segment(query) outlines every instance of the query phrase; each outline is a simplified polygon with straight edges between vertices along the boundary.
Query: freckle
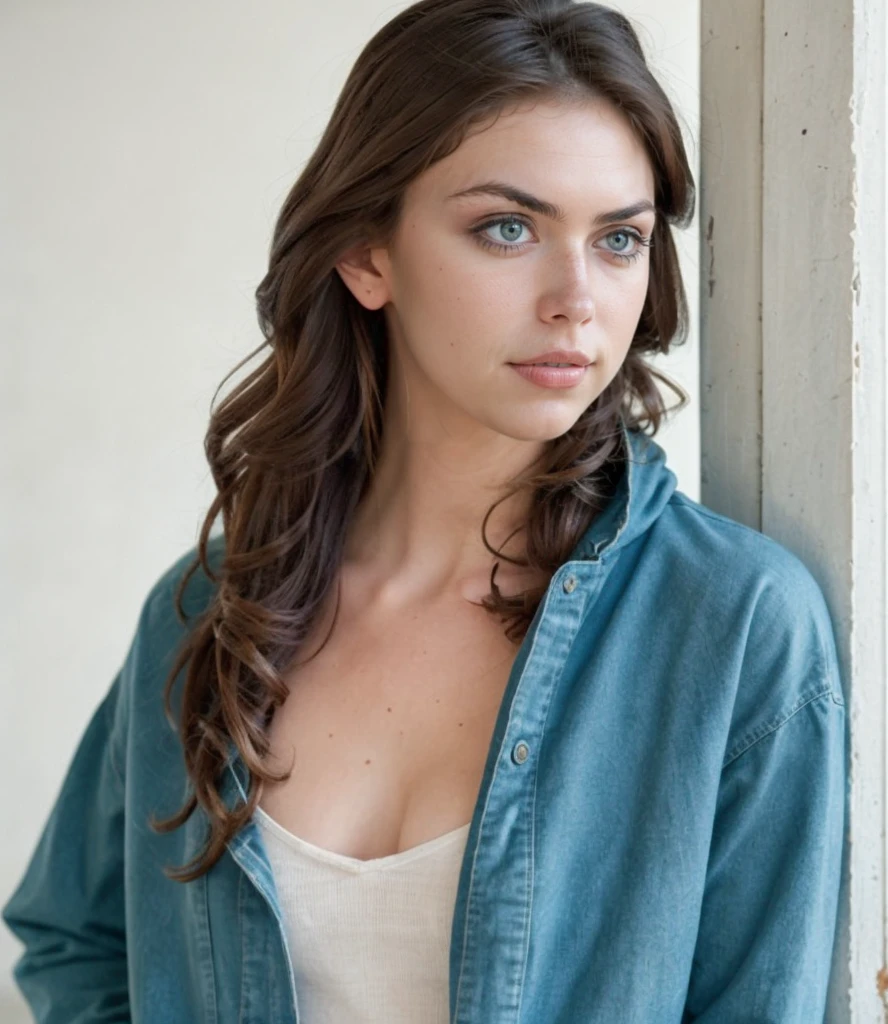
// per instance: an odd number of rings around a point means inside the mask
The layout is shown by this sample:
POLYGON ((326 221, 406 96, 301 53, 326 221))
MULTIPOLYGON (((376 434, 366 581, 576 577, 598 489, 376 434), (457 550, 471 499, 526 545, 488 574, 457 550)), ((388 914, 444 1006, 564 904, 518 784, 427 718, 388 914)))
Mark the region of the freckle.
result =
POLYGON ((460 722, 458 724, 459 727, 462 727, 464 723, 460 722))
POLYGON ((391 712, 393 708, 389 707, 387 709, 388 712, 391 712))
POLYGON ((366 761, 365 759, 365 764, 369 765, 371 762, 370 758, 369 760, 368 758, 366 761))
POLYGON ((436 703, 440 703, 440 699, 436 699, 435 701, 436 703))
POLYGON ((332 732, 328 734, 328 738, 332 738, 333 737, 333 733, 332 732))

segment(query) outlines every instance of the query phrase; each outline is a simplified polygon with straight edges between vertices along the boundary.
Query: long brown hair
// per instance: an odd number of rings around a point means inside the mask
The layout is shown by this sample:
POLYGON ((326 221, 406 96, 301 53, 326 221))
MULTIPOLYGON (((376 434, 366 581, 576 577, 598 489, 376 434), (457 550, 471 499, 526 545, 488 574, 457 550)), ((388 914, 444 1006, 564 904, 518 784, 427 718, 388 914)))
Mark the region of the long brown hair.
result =
MULTIPOLYGON (((183 624, 182 592, 199 565, 215 587, 212 600, 185 635, 165 686, 165 715, 180 737, 193 794, 173 817, 151 823, 157 832, 173 832, 200 806, 208 817, 207 844, 187 866, 164 870, 172 880, 190 882, 211 868, 256 808, 264 783, 285 780, 265 767, 270 719, 288 695, 283 679, 338 574, 347 524, 372 479, 381 440, 388 360, 383 310, 369 311, 356 301, 334 268, 342 253, 369 238, 389 238, 398 222, 402 193, 413 178, 457 148, 469 130, 523 100, 593 97, 613 103, 643 143, 654 172, 656 217, 646 299, 627 357, 611 383, 566 433, 550 442, 539 461, 514 480, 511 492, 533 493, 526 533, 526 559, 511 559, 489 545, 481 522, 482 540, 492 555, 548 573, 558 569, 613 492, 614 467, 622 464, 620 422, 656 433, 667 410, 655 381, 661 380, 687 404, 684 390, 643 361, 647 353, 664 353, 687 337, 688 310, 670 225, 688 226, 694 213, 695 188, 673 107, 648 67, 639 41, 626 16, 602 4, 564 0, 420 0, 393 17, 367 44, 347 78, 322 138, 285 200, 275 225, 267 272, 254 293, 264 341, 221 382, 268 345, 264 362, 241 381, 211 414, 204 447, 218 490, 201 528, 196 554, 176 589, 176 613, 183 624), (232 741, 251 775, 247 802, 231 810, 220 799, 219 784, 232 741), (223 518, 224 555, 216 571, 207 562, 207 541, 220 510, 223 518), (176 676, 187 665, 179 726, 173 717, 169 700, 176 676)), ((506 634, 517 646, 526 634, 546 586, 508 597, 496 587, 494 563, 485 607, 507 624, 506 634)))

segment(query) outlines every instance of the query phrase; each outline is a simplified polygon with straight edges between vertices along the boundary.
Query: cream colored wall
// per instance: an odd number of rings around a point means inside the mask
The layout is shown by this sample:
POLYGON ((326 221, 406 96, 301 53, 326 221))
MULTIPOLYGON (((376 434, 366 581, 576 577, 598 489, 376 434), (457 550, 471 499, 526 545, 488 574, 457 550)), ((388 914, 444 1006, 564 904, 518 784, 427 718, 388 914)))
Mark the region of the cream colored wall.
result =
MULTIPOLYGON (((157 575, 191 544, 213 492, 201 445, 213 390, 227 370, 260 341, 251 294, 263 273, 273 217, 323 126, 348 69, 367 38, 401 6, 356 0, 328 4, 157 0, 150 4, 8 0, 0 12, 0 136, 5 144, 0 179, 0 268, 2 464, 5 496, 2 519, 3 641, 0 645, 0 767, 6 780, 2 810, 6 839, 0 847, 0 902, 5 902, 24 869, 87 719, 106 690, 127 648, 143 597, 157 575)), ((697 161, 699 32, 696 2, 648 0, 622 6, 641 29, 654 64, 685 117, 692 160, 697 161)), ((660 435, 684 492, 698 498, 697 327, 683 352, 663 364, 692 394, 694 404, 660 435)), ((23 1012, 9 970, 20 948, 6 928, 0 928, 0 1020, 12 1022, 23 1012)), ((697 235, 694 229, 680 241, 691 308, 697 307, 697 235)))

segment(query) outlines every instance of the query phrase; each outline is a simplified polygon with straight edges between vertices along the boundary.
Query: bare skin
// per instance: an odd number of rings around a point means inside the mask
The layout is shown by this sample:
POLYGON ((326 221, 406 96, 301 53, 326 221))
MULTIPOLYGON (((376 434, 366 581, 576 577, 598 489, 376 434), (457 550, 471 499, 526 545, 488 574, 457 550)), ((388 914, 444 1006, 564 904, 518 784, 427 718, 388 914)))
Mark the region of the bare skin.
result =
MULTIPOLYGON (((481 541, 481 521, 514 473, 531 463, 549 441, 567 431, 612 380, 626 356, 644 303, 648 281, 649 252, 633 236, 650 237, 656 215, 650 209, 598 226, 594 218, 654 197, 654 179, 646 153, 617 111, 592 99, 577 103, 547 101, 508 112, 415 180, 407 190, 400 228, 389 245, 355 247, 336 266, 343 280, 364 307, 385 310, 392 359, 379 470, 349 529, 340 577, 341 603, 334 631, 320 653, 308 661, 330 628, 336 590, 287 680, 290 695, 271 723, 272 769, 294 768, 289 781, 265 787, 259 805, 284 827, 314 845, 363 860, 396 854, 461 827, 472 818, 495 722, 518 647, 506 639, 501 622, 480 606, 494 560, 481 541), (508 363, 524 361, 556 348, 582 351, 593 361, 580 384, 568 389, 546 390, 522 378, 508 363), (452 193, 495 179, 563 207, 564 220, 551 219, 507 199, 484 194, 448 199, 452 193), (480 234, 505 249, 485 249, 471 229, 496 217, 508 218, 480 234)), ((489 541, 496 548, 525 520, 526 499, 510 498, 498 506, 486 524, 489 541)), ((501 561, 496 583, 508 594, 544 580, 501 561)), ((503 548, 507 554, 521 555, 521 531, 503 548)))

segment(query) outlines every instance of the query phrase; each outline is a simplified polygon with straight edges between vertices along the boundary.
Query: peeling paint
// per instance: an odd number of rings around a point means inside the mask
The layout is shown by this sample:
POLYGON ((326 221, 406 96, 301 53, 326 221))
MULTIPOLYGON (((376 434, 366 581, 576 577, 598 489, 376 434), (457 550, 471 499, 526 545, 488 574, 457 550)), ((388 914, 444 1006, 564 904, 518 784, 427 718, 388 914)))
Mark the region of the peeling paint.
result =
POLYGON ((885 994, 888 989, 888 971, 885 964, 883 964, 877 973, 877 993, 884 1001, 885 994))
POLYGON ((714 273, 714 246, 713 242, 714 228, 714 218, 711 214, 708 221, 706 236, 706 240, 709 253, 709 270, 708 279, 709 297, 712 298, 714 291, 716 279, 714 273))

